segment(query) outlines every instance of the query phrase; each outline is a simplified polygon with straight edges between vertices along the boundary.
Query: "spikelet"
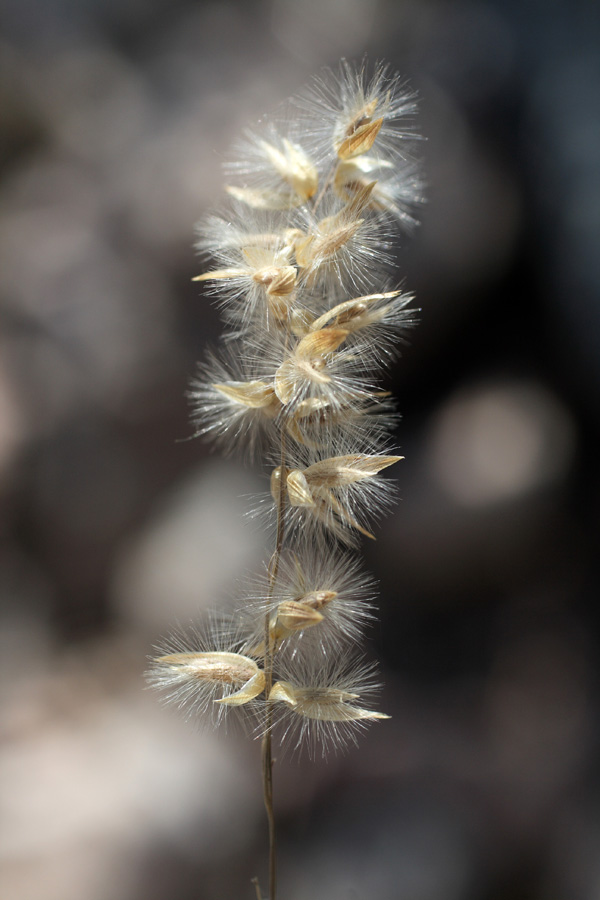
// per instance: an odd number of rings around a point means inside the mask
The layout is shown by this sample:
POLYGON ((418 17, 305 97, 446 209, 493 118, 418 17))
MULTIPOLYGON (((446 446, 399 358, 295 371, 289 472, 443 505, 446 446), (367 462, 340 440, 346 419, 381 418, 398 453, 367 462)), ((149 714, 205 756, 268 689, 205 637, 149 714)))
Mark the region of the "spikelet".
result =
POLYGON ((166 703, 173 703, 185 712, 187 716, 205 717, 214 725, 221 724, 230 708, 244 708, 245 713, 256 712, 254 700, 263 692, 265 685, 264 673, 255 660, 240 653, 242 642, 237 625, 224 617, 211 616, 204 633, 192 628, 188 633, 175 633, 156 649, 158 655, 154 657, 146 676, 150 685, 160 690, 166 703))
POLYGON ((289 309, 293 307, 298 270, 295 260, 294 244, 302 235, 296 228, 284 226, 287 220, 275 212, 264 212, 253 208, 250 216, 245 205, 237 202, 227 214, 210 216, 200 227, 201 234, 196 246, 206 257, 212 259, 215 265, 193 279, 199 282, 204 282, 223 310, 225 321, 243 334, 251 326, 262 331, 266 328, 286 326, 289 309))
POLYGON ((248 130, 244 139, 235 146, 236 155, 226 167, 226 175, 238 184, 227 184, 226 189, 229 194, 255 208, 277 210, 290 209, 303 205, 313 197, 317 191, 319 174, 317 168, 298 140, 293 141, 281 134, 276 123, 265 121, 263 130, 259 132, 248 130))
POLYGON ((378 476, 380 472, 403 458, 399 456, 376 454, 344 454, 319 460, 301 468, 288 468, 276 467, 271 474, 271 493, 275 507, 279 505, 282 486, 284 481, 288 504, 287 510, 289 527, 303 536, 321 532, 334 537, 340 542, 349 546, 357 546, 359 533, 373 540, 374 536, 368 527, 369 522, 386 510, 394 493, 394 483, 378 476))
POLYGON ((365 370, 370 370, 383 364, 394 355, 398 344, 406 331, 415 325, 415 310, 406 308, 412 301, 414 296, 395 290, 348 299, 329 308, 308 325, 308 331, 313 333, 332 328, 343 329, 347 332, 345 344, 361 355, 365 370))
POLYGON ((208 353, 206 362, 198 366, 198 374, 192 381, 187 395, 191 406, 191 419, 196 428, 196 435, 205 437, 219 446, 226 455, 239 452, 251 459, 257 458, 261 452, 276 445, 279 432, 275 421, 283 409, 274 389, 273 378, 247 354, 240 352, 235 342, 229 342, 222 354, 208 353))
POLYGON ((277 650, 298 647, 308 654, 315 649, 322 654, 337 653, 341 645, 357 645, 362 638, 365 628, 374 618, 374 584, 372 579, 362 571, 356 558, 346 553, 341 554, 335 549, 310 545, 298 553, 290 552, 282 556, 276 583, 272 587, 268 571, 253 580, 238 611, 239 620, 245 624, 243 630, 249 634, 240 652, 261 660, 265 651, 264 617, 268 613, 270 625, 270 636, 277 650))
POLYGON ((368 376, 360 352, 343 345, 349 332, 341 328, 324 328, 317 332, 308 333, 297 341, 288 340, 288 348, 278 346, 280 363, 275 370, 273 386, 278 397, 289 416, 298 416, 301 406, 307 412, 326 407, 337 413, 344 409, 353 410, 377 394, 377 385, 368 376))
POLYGON ((402 223, 414 224, 414 218, 407 212, 423 201, 423 187, 414 155, 414 145, 419 139, 414 130, 416 99, 414 93, 408 90, 400 77, 391 74, 387 65, 378 65, 370 77, 365 63, 357 67, 343 61, 338 72, 328 72, 294 100, 299 112, 296 124, 297 131, 305 134, 305 149, 316 159, 330 159, 335 152, 336 162, 337 190, 341 184, 353 184, 352 172, 378 180, 378 190, 402 199, 402 205, 396 210, 391 208, 386 211, 399 217, 402 223))
POLYGON ((387 392, 380 391, 352 398, 347 404, 334 403, 323 398, 312 397, 299 402, 285 419, 286 436, 296 442, 299 450, 323 452, 332 447, 349 446, 353 441, 355 446, 361 446, 367 453, 376 453, 384 444, 388 435, 398 420, 393 399, 388 396, 387 392))
POLYGON ((275 682, 268 697, 276 706, 275 730, 282 732, 282 745, 289 745, 294 753, 306 748, 311 758, 321 754, 325 758, 331 751, 336 752, 346 747, 348 743, 357 743, 357 736, 370 722, 390 718, 386 714, 368 708, 371 698, 380 688, 373 666, 342 653, 332 657, 312 652, 308 654, 296 653, 291 658, 283 653, 279 666, 281 678, 275 682))
POLYGON ((297 219, 299 229, 303 234, 295 239, 295 254, 301 277, 309 289, 320 288, 334 296, 342 290, 355 291, 367 291, 383 269, 389 269, 392 260, 389 228, 386 219, 369 214, 372 207, 372 194, 377 182, 371 181, 360 188, 342 205, 337 197, 328 194, 320 204, 317 214, 311 209, 305 211, 304 216, 297 219))

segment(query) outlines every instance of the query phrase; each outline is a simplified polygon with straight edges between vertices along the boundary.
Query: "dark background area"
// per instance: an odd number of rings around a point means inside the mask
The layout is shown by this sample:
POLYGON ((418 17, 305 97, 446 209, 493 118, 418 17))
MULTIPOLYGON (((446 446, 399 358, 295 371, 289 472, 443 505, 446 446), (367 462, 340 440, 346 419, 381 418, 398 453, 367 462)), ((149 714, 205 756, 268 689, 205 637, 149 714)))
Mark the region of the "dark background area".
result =
POLYGON ((146 656, 177 622, 200 621, 268 551, 260 532, 244 518, 249 494, 266 489, 265 474, 209 453, 191 434, 184 394, 197 360, 222 329, 217 314, 190 279, 200 271, 192 246, 195 222, 221 199, 221 159, 239 132, 341 57, 387 61, 418 90, 428 200, 420 229, 399 250, 399 275, 417 296, 421 322, 390 377, 403 417, 398 430, 400 501, 365 551, 366 566, 381 582, 381 614, 369 652, 380 657, 386 685, 381 705, 393 718, 372 728, 358 749, 324 763, 284 759, 275 772, 281 848, 280 897, 422 900, 596 900, 600 894, 600 795, 598 757, 599 416, 600 408, 600 41, 598 5, 588 2, 329 0, 200 3, 185 0, 0 0, 0 274, 0 703, 0 893, 21 900, 182 900, 253 896, 249 877, 265 874, 266 840, 257 743, 241 735, 199 731, 143 689, 146 656))

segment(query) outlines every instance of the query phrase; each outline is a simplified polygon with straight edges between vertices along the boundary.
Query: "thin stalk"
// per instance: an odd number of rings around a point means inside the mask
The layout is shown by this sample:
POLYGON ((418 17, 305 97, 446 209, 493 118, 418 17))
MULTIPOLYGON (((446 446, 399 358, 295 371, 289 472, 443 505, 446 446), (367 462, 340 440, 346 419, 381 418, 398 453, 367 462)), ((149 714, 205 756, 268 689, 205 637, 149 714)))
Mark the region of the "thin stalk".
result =
POLYGON ((281 552, 283 547, 286 482, 287 471, 285 465, 285 431, 282 427, 281 434, 280 469, 281 475, 277 512, 276 546, 269 567, 269 592, 265 622, 265 694, 267 698, 265 713, 265 729, 262 746, 263 797, 268 820, 269 836, 269 900, 276 900, 276 837, 273 801, 273 776, 272 741, 273 705, 269 700, 273 679, 273 671, 274 645, 270 635, 270 621, 271 615, 270 604, 278 574, 281 552))

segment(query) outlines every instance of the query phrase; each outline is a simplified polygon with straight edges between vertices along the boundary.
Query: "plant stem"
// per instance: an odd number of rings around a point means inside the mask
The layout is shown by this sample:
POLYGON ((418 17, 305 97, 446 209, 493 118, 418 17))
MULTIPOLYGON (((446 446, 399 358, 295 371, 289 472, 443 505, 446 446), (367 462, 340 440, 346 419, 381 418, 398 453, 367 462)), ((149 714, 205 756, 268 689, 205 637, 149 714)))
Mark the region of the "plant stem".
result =
POLYGON ((271 735, 268 731, 263 738, 262 752, 263 768, 263 787, 264 801, 267 814, 269 830, 269 900, 276 897, 276 846, 275 823, 273 804, 272 764, 271 745, 271 735))
POLYGON ((270 633, 271 608, 270 604, 278 574, 284 535, 284 520, 287 471, 285 465, 285 431, 282 427, 281 434, 280 470, 281 472, 280 487, 277 508, 277 522, 276 545, 269 567, 269 594, 265 619, 265 693, 267 698, 265 714, 265 729, 262 746, 263 794, 269 829, 269 900, 276 900, 276 844, 275 821, 273 804, 272 749, 272 739, 273 709, 269 697, 273 680, 273 660, 275 649, 270 633))

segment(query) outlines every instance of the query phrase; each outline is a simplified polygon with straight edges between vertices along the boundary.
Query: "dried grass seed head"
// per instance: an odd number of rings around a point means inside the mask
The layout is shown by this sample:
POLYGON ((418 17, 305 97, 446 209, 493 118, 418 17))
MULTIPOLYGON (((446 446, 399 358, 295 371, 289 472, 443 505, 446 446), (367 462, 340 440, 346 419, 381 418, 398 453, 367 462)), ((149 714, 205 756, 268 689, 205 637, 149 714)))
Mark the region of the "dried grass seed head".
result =
POLYGON ((199 239, 196 246, 207 262, 207 270, 193 280, 207 283, 207 289, 221 308, 226 322, 242 333, 252 327, 262 331, 271 324, 286 325, 289 309, 294 303, 298 273, 294 255, 294 243, 299 233, 294 231, 288 216, 272 212, 267 213, 254 209, 249 210, 240 204, 233 204, 233 210, 222 215, 212 215, 198 226, 199 239))
POLYGON ((230 342, 221 351, 220 358, 214 353, 208 353, 205 362, 199 365, 197 375, 192 381, 187 395, 191 406, 191 416, 196 435, 203 436, 218 445, 226 455, 237 453, 252 459, 259 458, 277 445, 280 432, 275 420, 281 412, 282 406, 273 388, 273 376, 266 373, 256 357, 248 355, 236 342, 230 342))
POLYGON ((419 223, 414 212, 415 207, 424 201, 423 192, 424 186, 418 166, 413 160, 399 160, 396 164, 377 156, 363 156, 338 162, 333 181, 333 189, 340 199, 347 202, 369 183, 375 180, 376 184, 370 198, 369 209, 379 213, 383 213, 398 221, 406 231, 410 231, 419 223))
POLYGON ((315 129, 320 131, 322 141, 333 145, 339 158, 348 159, 371 152, 374 146, 384 149, 388 157, 404 154, 417 137, 414 128, 416 109, 416 97, 401 77, 392 73, 388 65, 379 63, 375 65, 371 74, 366 59, 357 66, 343 59, 337 71, 329 70, 314 79, 313 83, 298 97, 297 104, 304 114, 315 120, 315 129))
POLYGON ((265 682, 264 674, 255 661, 240 652, 243 642, 239 632, 239 625, 228 618, 212 616, 203 632, 191 627, 186 633, 175 633, 158 648, 145 677, 151 686, 160 690, 166 703, 172 703, 186 712, 187 716, 198 716, 217 726, 224 721, 229 710, 234 707, 246 714, 256 713, 256 700, 264 690, 265 682))
POLYGON ((284 750, 288 747, 294 752, 307 751, 312 758, 345 749, 349 744, 357 744, 357 736, 370 722, 389 717, 366 706, 379 687, 375 666, 355 659, 343 652, 334 657, 322 654, 296 652, 292 654, 282 654, 278 661, 278 677, 269 696, 275 708, 275 729, 284 750))
POLYGON ((351 439, 367 453, 377 453, 388 441, 389 436, 398 420, 393 399, 388 396, 387 392, 380 391, 363 397, 352 397, 348 403, 333 405, 325 400, 313 397, 297 404, 285 421, 286 435, 303 450, 325 453, 330 447, 347 446, 351 439))
POLYGON ((403 294, 400 290, 385 291, 348 299, 329 307, 306 326, 309 334, 324 330, 343 329, 346 333, 343 343, 344 347, 354 352, 359 356, 365 371, 379 371, 398 355, 398 345, 405 340, 405 335, 416 323, 416 310, 408 308, 413 299, 413 294, 403 294))
POLYGON ((385 511, 390 504, 395 491, 395 482, 380 476, 381 471, 403 458, 396 455, 354 453, 324 458, 320 458, 303 467, 286 467, 285 474, 279 466, 274 469, 271 476, 271 493, 275 509, 278 504, 284 474, 288 505, 286 512, 288 525, 296 532, 299 539, 310 540, 315 531, 331 536, 349 546, 357 546, 359 533, 371 539, 375 537, 369 529, 370 523, 385 511))
POLYGON ((299 281, 311 289, 335 298, 342 292, 365 293, 375 287, 383 272, 390 272, 393 266, 394 251, 390 226, 386 218, 372 213, 370 200, 376 183, 372 180, 346 202, 342 203, 332 192, 326 193, 316 212, 308 208, 298 210, 292 224, 303 236, 298 235, 295 241, 295 256, 299 269, 299 281))
POLYGON ((291 140, 288 135, 291 120, 282 113, 279 117, 279 121, 266 119, 261 121, 260 128, 248 130, 243 139, 236 143, 233 149, 232 159, 225 166, 226 177, 234 183, 227 186, 228 193, 255 208, 270 209, 290 209, 302 205, 311 199, 317 191, 319 183, 319 174, 316 166, 304 149, 298 136, 291 140))
POLYGON ((331 327, 297 336, 283 338, 273 335, 263 343, 263 350, 257 345, 256 352, 274 372, 273 388, 284 409, 283 414, 287 420, 294 420, 293 430, 311 426, 311 418, 316 425, 320 419, 343 423, 345 413, 351 418, 369 403, 376 402, 383 397, 374 372, 377 357, 368 339, 358 335, 349 341, 350 333, 344 328, 331 327))
POLYGON ((290 651, 299 646, 304 652, 329 653, 338 654, 345 645, 356 644, 362 639, 365 628, 374 617, 375 586, 373 581, 361 568, 357 558, 332 548, 311 546, 304 548, 299 554, 289 551, 282 556, 275 585, 271 585, 268 571, 254 580, 240 607, 240 618, 247 623, 249 635, 243 651, 251 656, 261 656, 264 652, 264 615, 269 615, 272 640, 276 645, 290 651))

